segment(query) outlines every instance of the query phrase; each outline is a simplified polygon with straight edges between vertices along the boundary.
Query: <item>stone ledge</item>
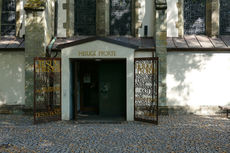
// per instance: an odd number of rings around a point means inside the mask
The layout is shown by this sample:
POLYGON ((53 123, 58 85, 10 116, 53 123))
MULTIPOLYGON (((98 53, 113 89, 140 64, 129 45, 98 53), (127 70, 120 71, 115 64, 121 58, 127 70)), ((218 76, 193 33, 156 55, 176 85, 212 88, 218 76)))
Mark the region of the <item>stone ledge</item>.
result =
POLYGON ((1 105, 0 108, 0 114, 24 114, 23 110, 24 106, 25 105, 1 105))
POLYGON ((168 113, 171 114, 181 115, 188 114, 205 115, 215 115, 225 113, 225 111, 221 110, 220 109, 218 106, 198 106, 194 107, 188 106, 168 106, 168 113))
POLYGON ((158 110, 158 114, 161 115, 169 115, 169 110, 168 106, 159 106, 158 110))

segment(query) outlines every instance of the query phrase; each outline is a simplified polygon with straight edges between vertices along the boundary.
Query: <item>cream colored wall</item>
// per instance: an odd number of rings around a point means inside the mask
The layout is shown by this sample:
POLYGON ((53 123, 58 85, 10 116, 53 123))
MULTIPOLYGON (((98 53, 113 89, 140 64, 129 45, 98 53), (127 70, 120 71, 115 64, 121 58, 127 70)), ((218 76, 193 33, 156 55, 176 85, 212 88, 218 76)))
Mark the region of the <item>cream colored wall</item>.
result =
POLYGON ((135 55, 134 53, 135 57, 135 58, 139 58, 152 57, 152 52, 150 51, 135 51, 135 55))
POLYGON ((25 89, 24 91, 25 80, 24 73, 25 75, 25 70, 24 65, 25 61, 24 52, 1 52, 0 50, 0 106, 5 104, 8 105, 23 105, 24 103, 25 89))
POLYGON ((167 0, 167 36, 170 37, 178 37, 178 30, 176 26, 176 24, 178 20, 178 11, 177 4, 178 0, 167 0))
POLYGON ((200 114, 211 114, 213 113, 211 109, 202 112, 198 111, 201 106, 212 106, 216 108, 220 105, 230 105, 230 93, 229 95, 230 87, 230 53, 210 53, 200 52, 196 53, 180 52, 172 52, 168 54, 167 67, 168 71, 167 76, 167 100, 168 98, 167 106, 188 106, 190 110, 189 111, 200 114))
POLYGON ((138 29, 139 33, 139 37, 143 37, 144 35, 144 26, 147 25, 148 27, 148 37, 152 37, 154 32, 154 0, 139 0, 140 4, 141 4, 141 8, 139 10, 138 20, 142 23, 142 27, 138 29))

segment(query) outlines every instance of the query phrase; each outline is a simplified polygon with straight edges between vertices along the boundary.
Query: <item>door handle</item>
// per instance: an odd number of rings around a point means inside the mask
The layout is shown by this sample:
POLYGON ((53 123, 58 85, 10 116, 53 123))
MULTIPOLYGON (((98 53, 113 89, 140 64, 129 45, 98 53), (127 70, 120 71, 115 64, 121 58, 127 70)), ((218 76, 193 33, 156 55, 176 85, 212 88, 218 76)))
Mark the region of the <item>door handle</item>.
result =
POLYGON ((108 86, 105 82, 100 89, 100 93, 103 94, 107 94, 109 89, 108 90, 108 86))

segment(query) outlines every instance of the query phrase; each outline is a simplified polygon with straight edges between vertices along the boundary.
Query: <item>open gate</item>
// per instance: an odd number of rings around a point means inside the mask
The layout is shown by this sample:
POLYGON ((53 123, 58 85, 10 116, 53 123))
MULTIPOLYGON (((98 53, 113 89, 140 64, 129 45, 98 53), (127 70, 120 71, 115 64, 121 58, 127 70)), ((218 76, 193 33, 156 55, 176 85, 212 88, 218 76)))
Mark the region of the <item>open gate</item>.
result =
POLYGON ((38 58, 34 58, 34 123, 38 123, 52 121, 60 120, 61 118, 61 59, 59 58, 44 58, 36 57, 38 58))
POLYGON ((156 57, 152 58, 136 58, 134 68, 135 66, 134 82, 135 80, 134 93, 135 97, 134 98, 134 112, 135 110, 134 116, 135 120, 148 122, 156 124, 158 124, 158 59, 159 58, 156 57))

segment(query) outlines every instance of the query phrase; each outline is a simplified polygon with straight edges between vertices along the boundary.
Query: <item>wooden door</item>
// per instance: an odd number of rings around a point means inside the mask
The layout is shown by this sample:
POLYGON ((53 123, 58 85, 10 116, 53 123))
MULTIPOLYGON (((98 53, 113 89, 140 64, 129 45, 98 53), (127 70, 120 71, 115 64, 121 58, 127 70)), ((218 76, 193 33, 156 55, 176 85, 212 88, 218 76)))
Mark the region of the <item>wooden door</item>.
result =
POLYGON ((99 115, 105 117, 120 117, 125 118, 126 112, 126 68, 125 61, 101 61, 99 67, 99 115))

